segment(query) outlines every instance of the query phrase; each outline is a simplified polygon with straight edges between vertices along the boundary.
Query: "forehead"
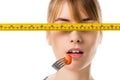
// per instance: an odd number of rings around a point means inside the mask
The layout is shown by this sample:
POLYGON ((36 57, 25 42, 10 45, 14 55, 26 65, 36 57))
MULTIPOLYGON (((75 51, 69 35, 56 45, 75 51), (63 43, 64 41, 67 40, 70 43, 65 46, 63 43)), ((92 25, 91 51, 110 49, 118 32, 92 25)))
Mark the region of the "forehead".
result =
POLYGON ((73 10, 72 6, 73 7, 74 6, 70 5, 66 0, 59 9, 58 13, 55 19, 59 18, 71 20, 69 21, 76 21, 77 19, 77 21, 81 19, 85 19, 89 17, 85 14, 85 13, 83 8, 80 6, 79 5, 79 9, 77 11, 73 10))

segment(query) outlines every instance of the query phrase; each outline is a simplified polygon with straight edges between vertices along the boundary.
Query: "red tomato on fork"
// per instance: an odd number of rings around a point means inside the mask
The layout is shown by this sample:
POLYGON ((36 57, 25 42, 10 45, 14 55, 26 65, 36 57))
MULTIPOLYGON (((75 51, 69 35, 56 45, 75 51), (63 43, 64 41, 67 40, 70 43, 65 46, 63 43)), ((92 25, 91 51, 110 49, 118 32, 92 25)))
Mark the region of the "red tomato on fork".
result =
POLYGON ((65 62, 67 65, 71 64, 72 60, 72 59, 71 55, 67 54, 66 54, 65 58, 65 62))

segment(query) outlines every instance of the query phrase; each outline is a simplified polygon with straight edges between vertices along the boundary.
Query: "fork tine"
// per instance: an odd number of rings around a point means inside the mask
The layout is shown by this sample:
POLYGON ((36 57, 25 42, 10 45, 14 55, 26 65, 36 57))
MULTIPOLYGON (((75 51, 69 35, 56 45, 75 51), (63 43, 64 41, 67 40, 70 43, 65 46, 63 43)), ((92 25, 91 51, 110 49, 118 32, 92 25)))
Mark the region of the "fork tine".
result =
POLYGON ((59 62, 64 61, 65 58, 62 58, 58 60, 55 62, 59 62))
POLYGON ((58 66, 64 65, 66 64, 62 61, 63 62, 58 62, 53 64, 53 65, 58 66))
POLYGON ((66 64, 62 63, 64 64, 62 64, 58 66, 62 67, 66 64))
POLYGON ((62 58, 58 60, 51 66, 55 69, 58 70, 62 68, 65 64, 64 60, 66 59, 64 58, 62 58))
POLYGON ((65 65, 65 63, 63 62, 60 63, 55 65, 60 66, 65 65))

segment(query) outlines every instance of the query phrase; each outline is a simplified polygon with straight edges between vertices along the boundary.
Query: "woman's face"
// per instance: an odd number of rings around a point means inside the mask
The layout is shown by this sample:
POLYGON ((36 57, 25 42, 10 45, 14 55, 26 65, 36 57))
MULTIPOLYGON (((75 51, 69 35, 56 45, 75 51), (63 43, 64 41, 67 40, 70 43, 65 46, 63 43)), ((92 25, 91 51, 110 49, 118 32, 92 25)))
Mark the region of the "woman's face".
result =
MULTIPOLYGON (((66 69, 77 70, 79 70, 87 66, 91 63, 91 61, 94 56, 95 55, 98 44, 101 42, 102 32, 98 31, 47 31, 47 35, 48 43, 52 46, 55 56, 57 60, 64 57, 66 53, 70 52, 74 54, 72 57, 72 63, 69 65, 65 66, 66 69), (80 52, 80 55, 77 54, 77 52, 80 52), (76 51, 76 54, 73 53, 76 51)), ((71 16, 69 8, 67 3, 65 2, 62 8, 61 9, 61 10, 57 16, 55 20, 55 23, 76 23, 76 22, 71 16)), ((83 20, 85 20, 85 22, 93 22, 92 20, 88 19, 90 17, 85 16, 83 12, 82 14, 82 11, 80 12, 83 20)))

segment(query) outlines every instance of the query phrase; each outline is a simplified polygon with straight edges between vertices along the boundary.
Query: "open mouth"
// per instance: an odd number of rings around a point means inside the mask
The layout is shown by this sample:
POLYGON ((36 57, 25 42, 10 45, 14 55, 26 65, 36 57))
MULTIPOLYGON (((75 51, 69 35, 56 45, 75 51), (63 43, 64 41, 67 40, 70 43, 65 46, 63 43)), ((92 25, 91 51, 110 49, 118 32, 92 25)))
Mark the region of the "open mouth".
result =
POLYGON ((70 50, 66 53, 69 54, 83 54, 84 52, 80 50, 70 50))
POLYGON ((70 54, 73 59, 78 59, 82 57, 84 53, 83 51, 77 48, 73 48, 69 50, 68 50, 66 54, 70 54))

